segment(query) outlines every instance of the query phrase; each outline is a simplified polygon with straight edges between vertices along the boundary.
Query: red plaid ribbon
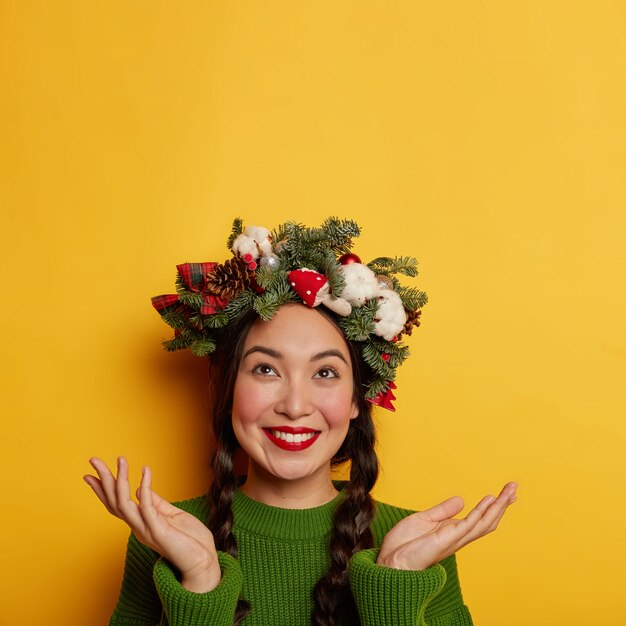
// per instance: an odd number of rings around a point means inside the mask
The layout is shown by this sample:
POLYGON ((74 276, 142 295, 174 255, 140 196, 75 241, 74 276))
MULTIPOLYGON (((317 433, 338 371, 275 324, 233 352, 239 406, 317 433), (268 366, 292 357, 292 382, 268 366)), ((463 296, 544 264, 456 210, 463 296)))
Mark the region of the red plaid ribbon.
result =
POLYGON ((176 294, 172 294, 170 295, 164 295, 152 297, 151 299, 153 307, 160 313, 162 311, 176 303, 180 301, 176 294))
POLYGON ((215 268, 218 263, 212 262, 205 262, 203 263, 188 263, 177 265, 178 271, 186 287, 190 290, 199 293, 204 293, 206 290, 206 284, 207 274, 211 273, 215 268))
MULTIPOLYGON (((177 266, 178 271, 186 287, 191 291, 201 294, 203 298, 203 302, 200 308, 201 315, 209 315, 221 312, 228 305, 228 300, 224 299, 212 294, 208 293, 206 289, 207 275, 213 271, 217 264, 214 262, 204 262, 202 263, 191 263, 181 264, 177 266)), ((160 313, 172 305, 179 303, 179 297, 175 294, 156 296, 152 298, 152 304, 156 310, 160 313)))

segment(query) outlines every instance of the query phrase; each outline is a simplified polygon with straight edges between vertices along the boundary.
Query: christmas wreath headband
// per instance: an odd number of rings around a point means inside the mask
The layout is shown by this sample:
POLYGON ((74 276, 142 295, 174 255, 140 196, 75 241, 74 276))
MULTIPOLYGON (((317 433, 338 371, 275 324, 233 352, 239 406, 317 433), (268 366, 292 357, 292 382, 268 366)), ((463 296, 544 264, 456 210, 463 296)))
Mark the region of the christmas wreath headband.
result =
POLYGON ((409 349, 399 341, 420 325, 421 308, 428 302, 426 292, 401 285, 395 275, 417 276, 417 260, 411 257, 379 257, 364 265, 358 256, 350 251, 353 239, 360 235, 360 227, 353 221, 330 217, 318 228, 309 228, 294 222, 288 222, 271 231, 258 225, 244 228, 242 219, 235 218, 227 245, 234 255, 224 262, 185 263, 177 266, 176 294, 152 297, 152 304, 166 323, 174 329, 174 338, 162 342, 168 352, 189 348, 195 356, 208 356, 215 350, 220 328, 227 326, 234 318, 251 309, 263 320, 270 320, 281 305, 290 302, 301 302, 310 307, 324 305, 336 314, 338 323, 346 339, 359 342, 364 360, 370 366, 372 374, 366 384, 366 398, 372 403, 393 411, 396 369, 409 355, 409 349))

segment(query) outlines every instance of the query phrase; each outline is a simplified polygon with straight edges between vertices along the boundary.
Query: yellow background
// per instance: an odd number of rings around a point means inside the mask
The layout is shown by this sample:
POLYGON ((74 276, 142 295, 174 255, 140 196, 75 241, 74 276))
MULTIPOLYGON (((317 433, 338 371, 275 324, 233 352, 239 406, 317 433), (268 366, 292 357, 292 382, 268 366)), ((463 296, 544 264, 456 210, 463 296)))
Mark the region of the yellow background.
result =
POLYGON ((315 226, 330 214, 355 218, 364 229, 354 249, 365 260, 384 254, 407 253, 420 259, 420 277, 413 283, 431 296, 410 342, 413 356, 399 371, 397 413, 379 412, 382 475, 375 493, 379 499, 422 510, 456 494, 464 496, 467 508, 511 479, 519 482, 518 498, 494 532, 457 553, 462 589, 477 626, 626 624, 623 596, 625 544, 624 443, 626 333, 624 228, 626 117, 624 3, 534 0, 529 2, 273 2, 3 2, 0 6, 0 115, 2 234, 2 624, 105 624, 117 596, 128 529, 108 515, 82 480, 90 456, 128 455, 136 481, 141 463, 152 466, 157 490, 172 500, 197 495, 207 483, 204 363, 188 355, 162 352, 159 341, 171 333, 150 306, 150 296, 172 292, 176 262, 227 259, 225 243, 233 216, 270 227, 292 218, 315 226))

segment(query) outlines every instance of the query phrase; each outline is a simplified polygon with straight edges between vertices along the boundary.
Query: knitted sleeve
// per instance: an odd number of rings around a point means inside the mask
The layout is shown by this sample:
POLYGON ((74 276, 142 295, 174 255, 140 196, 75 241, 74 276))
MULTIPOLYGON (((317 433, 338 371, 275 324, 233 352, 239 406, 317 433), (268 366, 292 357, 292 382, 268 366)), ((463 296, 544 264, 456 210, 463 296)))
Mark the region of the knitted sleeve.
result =
POLYGON ((352 558, 349 565, 349 576, 351 588, 359 613, 362 626, 383 626, 391 624, 395 626, 473 626, 468 608, 464 603, 459 584, 454 554, 424 570, 418 571, 400 570, 377 565, 376 561, 379 550, 375 548, 358 552, 352 558))
POLYGON ((206 593, 195 593, 184 588, 177 579, 174 571, 166 560, 160 558, 156 563, 154 569, 154 581, 170 626, 232 626, 238 600, 242 587, 243 578, 239 564, 235 558, 223 552, 218 552, 218 557, 223 579, 215 589, 206 593))
POLYGON ((189 591, 180 584, 172 567, 154 551, 144 545, 131 533, 128 544, 121 591, 117 604, 109 622, 109 626, 153 626, 157 624, 168 624, 172 626, 232 626, 235 610, 242 586, 242 575, 240 567, 235 558, 218 551, 218 558, 222 573, 222 579, 219 585, 210 592, 201 594, 189 591))
POLYGON ((135 535, 131 533, 128 542, 121 591, 114 611, 109 622, 109 626, 140 626, 153 625, 159 623, 162 612, 161 604, 152 579, 153 567, 159 555, 136 539, 135 535))

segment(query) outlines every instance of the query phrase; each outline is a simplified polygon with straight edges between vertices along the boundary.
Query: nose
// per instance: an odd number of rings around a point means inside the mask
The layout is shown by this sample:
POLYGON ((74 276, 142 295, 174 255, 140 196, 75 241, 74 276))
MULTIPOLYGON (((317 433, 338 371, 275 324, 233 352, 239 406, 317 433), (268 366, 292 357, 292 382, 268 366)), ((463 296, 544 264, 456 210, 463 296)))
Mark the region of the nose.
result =
POLYGON ((275 409, 277 413, 287 416, 290 420, 296 420, 312 414, 314 410, 311 393, 307 381, 297 380, 292 380, 284 384, 276 404, 275 409))

